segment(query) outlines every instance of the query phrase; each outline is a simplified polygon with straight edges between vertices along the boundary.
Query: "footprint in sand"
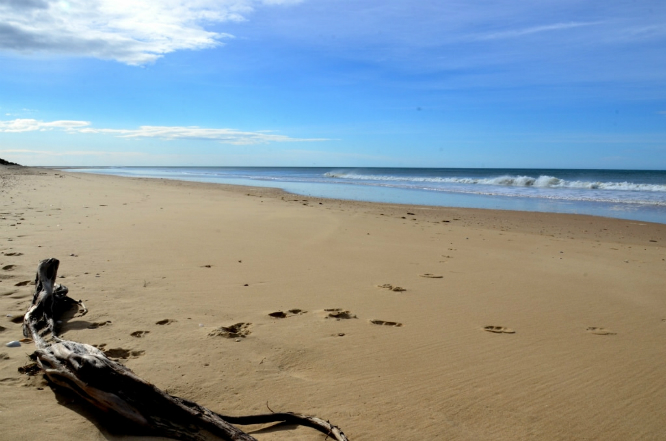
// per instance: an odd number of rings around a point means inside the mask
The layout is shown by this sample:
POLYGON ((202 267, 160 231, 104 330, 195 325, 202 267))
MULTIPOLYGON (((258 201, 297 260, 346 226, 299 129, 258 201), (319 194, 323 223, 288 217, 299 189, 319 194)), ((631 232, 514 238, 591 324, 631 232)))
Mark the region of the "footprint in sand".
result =
POLYGON ((501 333, 514 334, 515 332, 513 329, 505 327, 499 326, 486 326, 482 329, 488 332, 497 333, 501 333))
POLYGON ((343 310, 340 308, 331 308, 329 309, 324 309, 325 312, 329 312, 325 318, 334 318, 338 320, 343 319, 355 319, 358 317, 347 310, 343 310))
POLYGON ((272 313, 269 313, 268 315, 275 318, 284 318, 295 315, 300 315, 308 312, 300 309, 291 309, 286 312, 281 311, 277 311, 272 313))
POLYGON ((6 328, 2 326, 0 326, 0 332, 2 332, 6 330, 6 328))
POLYGON ((28 280, 29 281, 24 281, 16 283, 14 286, 26 286, 33 283, 32 281, 28 280))
POLYGON ((429 278, 435 278, 439 279, 444 277, 441 275, 435 275, 430 273, 426 273, 424 274, 420 274, 420 277, 429 278))
POLYGON ((23 323, 24 317, 23 315, 19 315, 17 316, 11 317, 10 320, 13 323, 23 323))
POLYGON ((19 256, 23 255, 23 253, 17 252, 9 252, 7 253, 2 253, 6 256, 19 256))
POLYGON ((137 338, 141 338, 145 336, 147 334, 151 332, 149 331, 136 331, 130 334, 133 337, 137 338))
POLYGON ((146 352, 142 350, 130 350, 122 348, 112 348, 114 349, 103 350, 105 355, 110 358, 122 359, 137 358, 146 352))
POLYGON ((16 265, 15 265, 9 264, 11 265, 6 265, 1 268, 6 271, 11 271, 15 269, 16 267, 16 265))
POLYGON ((96 329, 104 326, 109 325, 113 322, 109 321, 104 321, 106 322, 98 322, 90 323, 88 327, 88 329, 96 329))
POLYGON ((10 359, 9 355, 5 353, 0 353, 0 360, 6 360, 10 359))
POLYGON ((156 325, 169 325, 172 323, 176 322, 176 320, 172 319, 164 319, 157 322, 156 321, 156 325))
POLYGON ((380 288, 388 289, 395 292, 402 292, 406 291, 406 289, 398 286, 394 286, 390 284, 385 284, 377 286, 380 288))
POLYGON ((251 332, 249 329, 252 323, 241 323, 243 322, 226 327, 221 327, 212 331, 207 335, 214 337, 218 336, 226 338, 244 338, 248 336, 251 332))
POLYGON ((598 335, 615 335, 617 334, 609 329, 600 327, 588 327, 586 330, 587 332, 598 335))
POLYGON ((370 320, 370 323, 377 325, 389 326, 396 327, 402 327, 403 325, 402 323, 389 321, 379 320, 370 320))

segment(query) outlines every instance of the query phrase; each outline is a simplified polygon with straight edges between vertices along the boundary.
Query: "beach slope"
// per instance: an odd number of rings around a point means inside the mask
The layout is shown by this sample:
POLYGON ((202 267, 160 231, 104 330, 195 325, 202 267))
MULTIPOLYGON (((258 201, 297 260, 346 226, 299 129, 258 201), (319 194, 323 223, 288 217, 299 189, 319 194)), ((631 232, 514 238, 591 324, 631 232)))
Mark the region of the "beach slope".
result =
MULTIPOLYGON (((118 177, 0 166, 0 440, 128 439, 122 428, 106 425, 70 395, 55 394, 41 378, 18 373, 35 346, 5 347, 6 342, 22 338, 20 320, 31 301, 36 263, 49 256, 60 259, 60 282, 69 288, 71 298, 84 300, 90 314, 63 321, 64 338, 99 346, 155 386, 226 415, 289 411, 315 415, 339 425, 352 440, 481 440, 664 439, 666 399, 666 291, 666 225, 585 216, 377 204, 308 198, 268 189, 118 177), (235 334, 222 330, 238 324, 235 334)), ((259 440, 322 440, 325 436, 306 428, 255 426, 247 430, 259 440)))

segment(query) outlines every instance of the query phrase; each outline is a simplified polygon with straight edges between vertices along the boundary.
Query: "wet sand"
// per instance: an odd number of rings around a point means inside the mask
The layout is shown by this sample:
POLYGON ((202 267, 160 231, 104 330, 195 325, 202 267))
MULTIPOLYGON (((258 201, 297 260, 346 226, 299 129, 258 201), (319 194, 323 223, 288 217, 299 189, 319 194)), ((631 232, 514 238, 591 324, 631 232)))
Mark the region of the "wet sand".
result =
MULTIPOLYGON (((103 347, 137 374, 161 388, 225 414, 264 413, 267 408, 317 415, 339 425, 352 440, 569 440, 574 439, 663 440, 666 399, 666 282, 666 225, 586 216, 380 204, 308 198, 268 189, 69 173, 49 169, 0 168, 0 440, 128 439, 120 428, 108 428, 93 418, 85 406, 68 396, 56 395, 41 378, 19 374, 35 345, 7 348, 4 343, 22 338, 19 320, 31 301, 36 264, 45 257, 60 258, 59 282, 69 287, 71 297, 85 301, 89 314, 63 323, 64 338, 103 347), (217 330, 241 323, 231 337, 217 330)), ((326 437, 306 428, 248 428, 258 440, 322 440, 326 437)))

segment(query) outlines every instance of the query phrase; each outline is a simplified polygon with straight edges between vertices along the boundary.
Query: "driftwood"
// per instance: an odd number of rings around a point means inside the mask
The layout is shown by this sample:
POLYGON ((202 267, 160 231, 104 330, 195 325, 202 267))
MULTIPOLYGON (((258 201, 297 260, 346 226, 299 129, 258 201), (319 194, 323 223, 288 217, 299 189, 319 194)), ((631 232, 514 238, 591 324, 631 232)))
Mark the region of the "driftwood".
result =
POLYGON ((277 422, 311 427, 338 441, 349 440, 339 428, 322 419, 291 413, 275 413, 247 416, 228 416, 216 413, 194 402, 170 395, 135 375, 129 368, 111 360, 101 351, 91 345, 64 340, 58 337, 56 320, 64 307, 69 308, 76 303, 84 315, 87 311, 82 302, 67 297, 67 288, 55 283, 59 262, 56 258, 40 261, 37 271, 35 292, 32 304, 24 317, 23 328, 24 335, 33 339, 37 349, 34 355, 36 361, 52 385, 68 389, 96 408, 130 422, 152 435, 195 441, 217 438, 230 441, 250 441, 255 439, 232 425, 260 424, 277 422), (47 341, 48 333, 52 337, 47 341))

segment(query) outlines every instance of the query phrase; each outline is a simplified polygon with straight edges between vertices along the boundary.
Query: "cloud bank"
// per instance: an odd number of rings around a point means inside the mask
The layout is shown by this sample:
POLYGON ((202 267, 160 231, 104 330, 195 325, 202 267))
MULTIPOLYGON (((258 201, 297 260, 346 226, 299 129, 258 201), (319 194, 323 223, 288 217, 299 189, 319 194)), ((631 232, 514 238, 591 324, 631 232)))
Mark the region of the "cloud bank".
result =
POLYGON ((0 50, 24 53, 51 53, 93 57, 114 60, 131 65, 141 65, 153 62, 165 54, 179 50, 197 50, 218 46, 232 35, 204 29, 216 23, 244 21, 255 8, 262 5, 284 5, 297 3, 302 0, 0 0, 0 50))
POLYGON ((329 140, 322 138, 294 138, 283 135, 274 134, 267 131, 249 132, 226 128, 203 128, 195 126, 184 127, 180 126, 141 126, 137 129, 115 129, 95 128, 91 127, 91 123, 87 121, 79 121, 63 120, 48 122, 40 121, 33 119, 17 119, 9 121, 0 121, 0 132, 13 133, 41 131, 60 130, 71 133, 96 134, 108 134, 123 138, 155 138, 165 140, 175 140, 179 139, 216 141, 221 143, 237 145, 246 145, 263 144, 275 142, 304 142, 325 141, 329 140))

